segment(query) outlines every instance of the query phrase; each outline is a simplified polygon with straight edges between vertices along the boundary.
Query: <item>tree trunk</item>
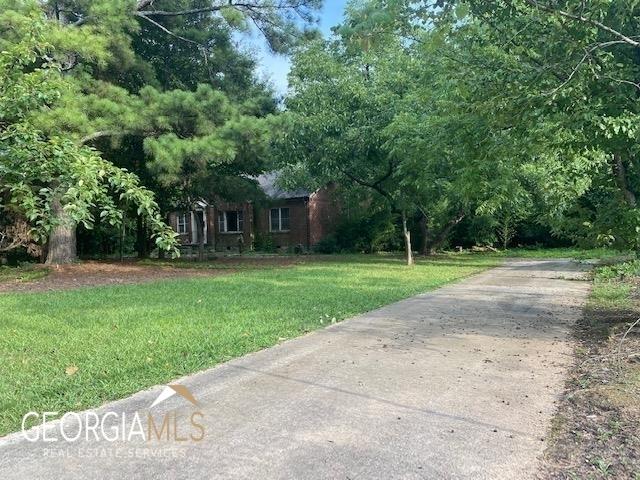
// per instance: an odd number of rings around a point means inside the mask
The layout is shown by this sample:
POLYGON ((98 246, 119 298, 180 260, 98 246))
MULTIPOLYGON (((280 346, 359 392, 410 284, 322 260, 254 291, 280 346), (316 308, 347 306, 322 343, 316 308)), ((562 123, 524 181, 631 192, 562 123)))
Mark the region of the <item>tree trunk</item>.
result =
POLYGON ((405 246, 406 261, 408 266, 410 266, 414 264, 411 241, 411 236, 410 232, 407 227, 407 222, 406 213, 402 211, 402 220, 403 234, 405 246))
POLYGON ((122 221, 120 226, 120 230, 119 253, 119 261, 122 262, 124 261, 124 248, 126 233, 126 218, 124 214, 123 212, 123 214, 122 221))
POLYGON ((198 261, 205 261, 205 249, 204 226, 204 212, 196 211, 194 216, 196 223, 196 228, 198 240, 198 261))
POLYGON ((136 233, 136 249, 138 258, 149 258, 149 249, 148 234, 147 230, 146 225, 142 216, 138 214, 137 218, 136 233))
POLYGON ((48 243, 46 265, 71 263, 77 260, 76 231, 77 226, 75 222, 64 210, 62 205, 58 199, 54 199, 51 205, 52 212, 57 224, 52 230, 49 236, 48 243))
POLYGON ((510 218, 505 218, 502 230, 502 234, 503 250, 507 250, 509 242, 511 238, 510 218))
POLYGON ((428 220, 427 216, 423 213, 419 223, 420 230, 422 238, 421 239, 421 244, 420 249, 421 255, 425 256, 429 255, 430 251, 429 246, 429 237, 428 220))
POLYGON ((436 251, 441 248, 453 228, 464 219, 465 215, 464 213, 460 213, 458 216, 449 221, 449 222, 440 232, 430 245, 429 250, 430 254, 435 254, 436 251))
POLYGON ((628 183, 626 170, 623 159, 620 153, 615 153, 613 156, 613 171, 617 184, 624 196, 625 200, 629 207, 634 208, 637 206, 637 199, 635 193, 630 188, 628 183))

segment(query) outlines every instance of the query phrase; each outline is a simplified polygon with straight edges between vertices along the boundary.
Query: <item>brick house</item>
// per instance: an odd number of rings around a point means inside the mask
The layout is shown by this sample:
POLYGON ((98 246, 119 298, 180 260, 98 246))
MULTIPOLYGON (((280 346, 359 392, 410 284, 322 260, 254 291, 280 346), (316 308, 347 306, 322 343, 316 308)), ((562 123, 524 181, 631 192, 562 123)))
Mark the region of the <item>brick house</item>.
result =
POLYGON ((209 205, 202 201, 198 208, 190 212, 172 212, 169 217, 170 224, 179 235, 183 246, 194 246, 198 244, 196 221, 196 215, 204 215, 204 233, 205 245, 208 250, 224 251, 252 250, 257 246, 269 244, 278 251, 298 249, 307 251, 333 231, 340 217, 338 205, 332 197, 332 187, 327 187, 311 192, 305 190, 285 191, 276 186, 278 175, 276 171, 256 177, 257 182, 265 197, 263 201, 227 202, 218 200, 209 205))

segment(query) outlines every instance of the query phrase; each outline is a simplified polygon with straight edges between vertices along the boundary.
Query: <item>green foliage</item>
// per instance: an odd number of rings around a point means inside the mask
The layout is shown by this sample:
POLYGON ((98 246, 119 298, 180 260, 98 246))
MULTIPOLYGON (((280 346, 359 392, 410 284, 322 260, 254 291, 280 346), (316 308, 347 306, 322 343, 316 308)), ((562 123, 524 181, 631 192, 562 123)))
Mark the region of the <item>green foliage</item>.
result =
MULTIPOLYGON (((10 71, 15 75, 23 74, 24 95, 5 89, 6 98, 12 99, 11 106, 0 104, 6 118, 19 113, 45 139, 63 138, 67 142, 56 147, 76 160, 83 155, 93 158, 81 145, 92 145, 100 149, 102 158, 135 173, 159 194, 163 211, 191 204, 200 198, 210 198, 220 192, 219 181, 242 175, 253 175, 263 171, 269 130, 265 116, 275 111, 275 103, 270 87, 255 79, 253 58, 236 47, 234 33, 255 25, 273 49, 283 53, 299 40, 302 27, 314 22, 314 13, 320 2, 316 0, 284 0, 276 5, 269 0, 246 2, 203 0, 157 0, 153 2, 110 0, 0 0, 0 50, 16 49, 27 39, 37 34, 41 45, 23 65, 34 71, 10 71), (38 77, 47 75, 48 84, 38 77)), ((107 223, 118 220, 119 203, 139 201, 124 183, 134 179, 105 168, 105 174, 114 176, 110 184, 112 191, 123 189, 124 196, 101 211, 107 223)), ((67 208, 74 219, 90 226, 95 202, 106 202, 107 192, 95 190, 96 198, 87 197, 67 208)), ((158 234, 160 226, 155 216, 144 223, 158 234)), ((143 201, 141 215, 152 205, 143 201)), ((47 178, 52 179, 59 173, 52 170, 47 178)), ((79 197, 73 190, 64 195, 79 197)), ((166 229, 159 238, 168 238, 166 229)))
POLYGON ((631 261, 604 266, 597 269, 595 277, 598 281, 608 281, 617 280, 621 281, 627 278, 631 278, 640 276, 640 261, 638 260, 631 261))
POLYGON ((338 226, 336 233, 342 249, 351 251, 373 253, 384 250, 393 251, 401 249, 399 242, 398 229, 391 214, 385 210, 377 211, 353 220, 347 221, 338 226))
POLYGON ((338 238, 336 234, 333 233, 326 236, 317 243, 313 248, 314 252, 322 254, 332 254, 341 252, 341 249, 338 243, 338 238))
POLYGON ((455 243, 449 246, 455 247, 457 246, 490 245, 495 244, 498 240, 496 220, 490 215, 473 215, 464 219, 456 230, 455 235, 455 243))
POLYGON ((559 234, 569 234, 574 240, 591 245, 611 245, 637 248, 639 244, 638 227, 640 223, 636 199, 640 186, 638 166, 638 125, 637 80, 640 70, 637 52, 640 47, 632 33, 637 30, 640 7, 635 1, 577 3, 531 1, 497 2, 446 2, 448 7, 465 4, 470 7, 468 17, 461 23, 451 17, 451 8, 431 10, 422 2, 423 12, 456 42, 462 41, 467 48, 455 57, 465 63, 454 72, 465 71, 465 76, 485 90, 472 97, 471 104, 476 108, 483 101, 492 106, 492 114, 509 122, 507 142, 517 140, 518 129, 524 129, 519 151, 526 164, 525 172, 543 203, 540 216, 559 234))
POLYGON ((44 242, 59 219, 52 215, 52 203, 60 202, 66 213, 75 224, 81 223, 90 229, 95 219, 96 208, 100 217, 115 226, 122 218, 121 205, 135 205, 139 214, 147 219, 160 249, 171 250, 175 247, 175 234, 162 221, 152 193, 139 185, 138 177, 104 160, 94 150, 81 146, 64 136, 47 136, 34 125, 31 114, 35 111, 51 108, 59 98, 59 89, 65 80, 60 74, 60 67, 52 61, 47 61, 45 53, 53 48, 41 38, 44 27, 34 16, 31 33, 9 49, 0 53, 0 75, 4 80, 0 86, 0 139, 2 146, 0 153, 0 198, 4 199, 2 207, 26 218, 32 226, 34 239, 44 242))
MULTIPOLYGON (((632 261, 615 263, 612 265, 607 265, 596 268, 594 272, 594 287, 589 300, 589 307, 592 309, 608 309, 616 311, 622 311, 633 306, 633 300, 631 295, 633 290, 633 282, 637 277, 640 272, 640 265, 636 259, 632 261)), ((601 328, 606 326, 602 324, 601 328)))
POLYGON ((447 1, 434 8, 427 2, 371 0, 351 3, 333 41, 311 43, 295 57, 291 80, 294 94, 287 104, 296 130, 281 141, 288 157, 300 158, 315 180, 335 179, 369 188, 386 198, 396 209, 418 210, 427 217, 430 229, 445 232, 449 222, 460 214, 489 218, 504 245, 514 237, 522 220, 547 225, 555 236, 566 236, 583 245, 640 246, 638 135, 637 79, 640 74, 637 39, 629 32, 637 31, 638 2, 600 2, 578 7, 570 2, 550 3, 524 0, 515 2, 447 1))
MULTIPOLYGON (((136 242, 140 240, 137 235, 137 221, 134 208, 128 211, 124 211, 123 225, 113 226, 106 222, 102 223, 98 218, 91 229, 87 229, 80 225, 77 232, 77 245, 78 254, 81 259, 119 259, 121 250, 124 257, 130 257, 134 255, 136 251, 136 242)), ((149 255, 154 248, 153 242, 149 242, 146 238, 142 240, 148 242, 149 255)))
POLYGON ((272 235, 265 233, 257 233, 254 240, 254 249, 259 252, 272 253, 276 252, 276 248, 275 241, 272 235))
POLYGON ((361 213, 356 217, 346 219, 337 226, 335 233, 329 235, 315 245, 314 250, 320 253, 343 253, 347 252, 370 253, 376 253, 382 251, 400 251, 402 247, 399 243, 398 229, 391 214, 386 209, 375 212, 361 213))
MULTIPOLYGON (((556 131, 556 124, 535 124, 535 113, 517 87, 495 82, 496 70, 476 67, 477 56, 507 71, 519 68, 517 62, 496 49, 478 42, 476 38, 485 34, 483 28, 471 23, 467 28, 446 32, 446 43, 441 30, 417 27, 415 6, 391 1, 389 11, 381 13, 376 9, 380 2, 372 1, 351 4, 344 24, 335 30, 339 35, 331 42, 313 42, 295 55, 291 79, 294 94, 287 101, 290 129, 276 142, 285 163, 301 162, 316 184, 331 180, 360 189, 366 189, 385 201, 393 211, 426 216, 431 240, 439 245, 461 216, 482 216, 493 219, 495 232, 499 229, 507 244, 516 233, 519 222, 539 212, 548 212, 536 190, 550 178, 541 168, 532 174, 533 166, 544 160, 560 165, 564 162, 558 140, 567 134, 566 130, 556 131), (402 15, 413 15, 404 23, 402 15), (406 38, 407 32, 416 37, 406 38)), ((582 194, 587 187, 583 182, 576 187, 582 194)))

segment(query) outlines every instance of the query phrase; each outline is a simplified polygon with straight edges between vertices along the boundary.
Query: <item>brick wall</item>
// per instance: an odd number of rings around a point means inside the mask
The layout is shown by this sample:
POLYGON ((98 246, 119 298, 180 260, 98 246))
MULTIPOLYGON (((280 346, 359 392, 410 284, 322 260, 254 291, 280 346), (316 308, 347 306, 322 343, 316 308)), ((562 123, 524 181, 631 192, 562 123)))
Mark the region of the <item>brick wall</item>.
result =
POLYGON ((332 193, 334 189, 330 187, 320 189, 311 195, 309 199, 309 218, 310 230, 309 237, 311 246, 315 245, 329 234, 333 233, 340 219, 340 209, 338 204, 334 199, 332 193))
POLYGON ((274 245, 279 249, 295 248, 298 245, 302 245, 304 249, 309 247, 308 237, 309 231, 307 203, 307 198, 295 198, 291 199, 274 200, 270 201, 268 205, 260 206, 256 206, 255 210, 256 226, 256 232, 262 235, 269 235, 273 240, 274 245), (284 207, 289 208, 289 231, 285 232, 274 232, 270 231, 270 213, 272 208, 281 208, 284 207))
MULTIPOLYGON (((238 251, 240 237, 243 241, 242 245, 245 252, 253 248, 256 235, 267 236, 271 238, 274 246, 280 250, 292 249, 299 245, 306 249, 310 248, 335 230, 336 225, 340 218, 340 210, 332 195, 331 187, 318 190, 308 198, 303 197, 277 200, 271 200, 261 205, 254 205, 250 202, 236 203, 217 201, 215 206, 207 207, 207 246, 218 251, 238 251), (220 231, 218 219, 218 214, 225 211, 243 211, 243 233, 229 233, 220 231), (270 213, 272 208, 289 208, 289 231, 270 231, 270 213)), ((179 236, 182 245, 191 245, 197 243, 192 233, 192 219, 190 214, 187 214, 187 232, 179 236)), ((177 231, 178 212, 174 212, 169 215, 170 226, 177 231)))
POLYGON ((218 202, 215 208, 212 208, 212 217, 213 226, 211 231, 215 233, 215 249, 218 251, 238 251, 239 245, 239 239, 242 238, 242 244, 245 251, 251 249, 254 240, 253 217, 253 206, 250 202, 238 203, 218 202), (219 228, 218 217, 219 212, 224 211, 242 211, 244 216, 243 223, 243 230, 242 234, 221 232, 219 228))

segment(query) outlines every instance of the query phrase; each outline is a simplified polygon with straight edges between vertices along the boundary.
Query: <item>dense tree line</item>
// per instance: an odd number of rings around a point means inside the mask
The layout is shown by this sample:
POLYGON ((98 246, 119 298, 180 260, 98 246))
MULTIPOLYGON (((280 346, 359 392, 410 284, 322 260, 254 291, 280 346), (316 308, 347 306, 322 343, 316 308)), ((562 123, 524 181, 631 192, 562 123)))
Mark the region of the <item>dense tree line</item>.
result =
POLYGON ((0 88, 0 188, 6 247, 22 244, 48 247, 50 262, 74 258, 76 226, 118 225, 127 217, 137 222, 139 251, 149 251, 148 238, 163 250, 175 249, 175 236, 162 222, 168 210, 190 207, 200 199, 248 192, 254 187, 246 178, 276 165, 288 172, 287 182, 316 186, 334 181, 352 211, 360 211, 345 232, 381 225, 382 236, 370 235, 363 243, 378 244, 389 231, 383 217, 400 226, 408 263, 412 263, 412 231, 418 234, 422 254, 440 249, 454 233, 473 232, 474 241, 509 245, 526 223, 581 244, 640 249, 638 134, 638 95, 640 91, 640 40, 637 36, 640 8, 633 0, 578 3, 567 1, 360 0, 349 3, 343 22, 327 40, 308 30, 320 5, 316 0, 256 0, 239 2, 207 0, 60 0, 56 1, 0 0, 0 72, 5 80, 0 88), (234 34, 256 29, 274 51, 294 53, 289 93, 281 113, 270 87, 255 79, 255 61, 234 44, 234 34), (26 221, 32 233, 24 235, 26 221))
MULTIPOLYGON (((419 215, 423 239, 436 247, 463 218, 489 219, 501 243, 506 246, 524 219, 548 226, 552 232, 585 243, 638 248, 637 96, 640 90, 639 53, 636 31, 640 10, 634 1, 609 1, 581 5, 574 2, 429 2, 393 0, 352 1, 343 24, 336 28, 333 39, 312 41, 296 53, 291 79, 293 94, 287 103, 292 129, 280 137, 281 147, 316 178, 335 179, 351 187, 367 189, 405 222, 407 217, 419 215)), ((408 259, 411 263, 408 233, 404 228, 408 259)))

